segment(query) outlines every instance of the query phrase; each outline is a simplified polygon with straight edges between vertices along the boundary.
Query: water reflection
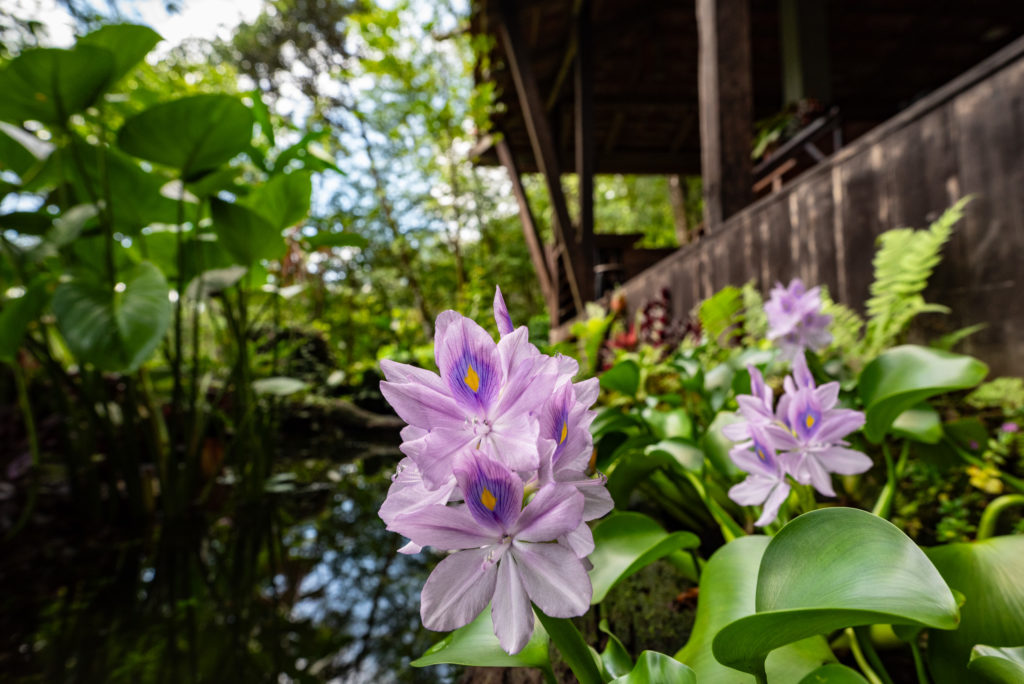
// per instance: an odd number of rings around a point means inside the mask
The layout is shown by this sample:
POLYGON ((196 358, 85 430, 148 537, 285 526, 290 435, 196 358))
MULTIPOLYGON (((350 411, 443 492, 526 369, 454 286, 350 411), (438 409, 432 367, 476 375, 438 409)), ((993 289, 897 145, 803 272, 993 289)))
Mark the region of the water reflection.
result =
POLYGON ((261 499, 248 505, 221 506, 217 513, 195 512, 190 519, 160 525, 139 538, 120 538, 109 532, 97 532, 95 538, 57 532, 47 540, 21 538, 17 550, 5 549, 0 571, 5 594, 0 628, 7 629, 0 652, 0 672, 25 681, 122 682, 451 682, 456 670, 411 669, 408 662, 440 637, 421 628, 418 613, 420 587, 436 560, 396 554, 401 540, 386 531, 375 514, 389 484, 389 471, 371 472, 361 464, 343 466, 306 460, 294 468, 294 477, 277 478, 261 499))

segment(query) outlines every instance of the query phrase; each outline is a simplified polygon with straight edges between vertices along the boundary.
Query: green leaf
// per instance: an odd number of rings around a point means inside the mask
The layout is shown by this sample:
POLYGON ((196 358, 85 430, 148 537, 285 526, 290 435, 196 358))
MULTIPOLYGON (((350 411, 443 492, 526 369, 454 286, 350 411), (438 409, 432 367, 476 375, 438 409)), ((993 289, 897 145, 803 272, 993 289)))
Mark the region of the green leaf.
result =
POLYGON ((212 294, 217 294, 237 284, 249 270, 244 267, 235 265, 225 268, 211 269, 205 271, 191 281, 186 289, 186 299, 209 298, 212 294))
POLYGON ((313 190, 310 173, 306 171, 295 171, 297 172, 275 176, 262 185, 258 186, 250 193, 237 202, 242 205, 248 207, 267 220, 271 225, 280 230, 291 227, 306 217, 309 212, 309 197, 313 190))
POLYGON ((894 436, 910 439, 929 444, 937 444, 944 435, 940 416, 936 410, 927 403, 922 403, 901 413, 893 422, 891 431, 894 436))
POLYGON ((267 139, 271 148, 276 147, 276 143, 275 136, 272 124, 270 120, 270 113, 268 108, 262 97, 262 93, 259 89, 255 89, 247 93, 253 102, 252 109, 256 123, 267 139))
POLYGON ((666 533, 658 523, 643 514, 632 512, 615 512, 596 524, 593 530, 595 549, 589 558, 594 568, 589 572, 593 588, 592 605, 599 603, 613 586, 655 561, 679 549, 696 548, 701 543, 697 536, 689 532, 666 533))
POLYGON ((868 684, 867 680, 854 670, 843 665, 837 664, 829 664, 823 666, 808 674, 804 678, 800 680, 799 684, 868 684))
POLYGON ((0 170, 10 170, 22 178, 41 166, 53 151, 54 145, 17 126, 12 125, 6 122, 0 121, 0 170))
POLYGON ((547 632, 552 642, 557 648, 563 660, 571 669, 580 684, 602 684, 603 680, 599 668, 600 658, 586 643, 573 623, 567 618, 555 618, 548 616, 536 608, 534 613, 547 632))
POLYGON ((49 301, 50 295, 49 285, 50 279, 45 276, 38 276, 26 289, 21 297, 6 300, 0 313, 0 361, 12 363, 30 323, 40 316, 49 301))
POLYGON ((931 397, 955 390, 967 389, 981 383, 988 371, 987 365, 974 358, 914 345, 904 345, 887 350, 866 366, 860 375, 858 385, 861 398, 866 410, 866 422, 864 433, 870 442, 879 443, 895 420, 902 412, 931 397))
POLYGON ((415 667, 422 667, 440 664, 451 664, 487 667, 535 667, 545 669, 549 669, 548 649, 549 637, 540 621, 535 620, 534 632, 524 649, 515 655, 509 655, 501 647, 493 631, 490 608, 487 608, 469 624, 452 632, 425 652, 421 657, 410 664, 415 667))
POLYGON ((128 24, 113 24, 104 26, 78 39, 77 44, 106 49, 113 55, 114 63, 109 81, 105 85, 105 89, 109 88, 140 62, 162 39, 159 34, 147 26, 128 24))
POLYGON ((608 641, 604 650, 601 654, 601 658, 605 671, 612 677, 622 676, 630 672, 633 668, 633 660, 620 640, 611 632, 606 618, 601 618, 598 628, 608 636, 608 641))
POLYGON ((949 684, 971 680, 966 671, 972 647, 982 644, 998 647, 1016 647, 1024 643, 1024 565, 1024 535, 989 538, 979 542, 954 544, 932 548, 926 552, 949 586, 965 595, 960 629, 947 632, 930 632, 929 637, 928 659, 937 684, 949 684))
POLYGON ((348 247, 365 248, 368 244, 368 240, 361 235, 350 232, 319 232, 315 235, 311 236, 303 236, 301 240, 304 248, 308 250, 316 250, 321 248, 348 247))
POLYGON ((309 389, 309 384, 299 379, 288 377, 279 376, 256 380, 252 384, 255 394, 264 395, 285 396, 309 389))
POLYGON ((201 94, 182 98, 154 105, 127 120, 118 132, 118 145, 125 151, 137 157, 177 169, 184 180, 190 180, 226 162, 247 148, 251 138, 253 123, 252 113, 235 97, 218 94, 201 94))
POLYGON ((273 260, 283 256, 286 246, 280 230, 261 215, 241 205, 214 198, 211 202, 211 212, 215 231, 222 246, 243 266, 249 266, 263 259, 273 260))
POLYGON ((986 684, 1019 684, 1024 681, 1024 647, 1010 648, 999 648, 983 645, 976 645, 973 650, 968 670, 971 680, 986 684))
POLYGON ((82 111, 95 102, 109 83, 115 68, 115 58, 109 50, 87 45, 78 45, 71 49, 39 48, 26 50, 0 70, 0 119, 19 124, 27 120, 36 120, 46 124, 62 126, 71 115, 82 111))
POLYGON ((635 361, 625 360, 618 363, 599 376, 600 385, 604 390, 618 392, 630 396, 635 396, 639 388, 639 368, 635 361))
POLYGON ((648 407, 642 412, 642 416, 649 425, 656 436, 663 439, 681 437, 690 440, 693 436, 693 422, 687 411, 680 409, 665 411, 648 407))
POLYGON ((607 489, 619 508, 625 508, 628 504, 631 493, 638 485, 654 471, 660 468, 675 469, 679 464, 674 453, 663 449, 647 452, 648 447, 653 446, 656 438, 646 435, 638 435, 626 440, 612 457, 612 462, 608 467, 607 489))
POLYGON ((713 650, 718 661, 745 672, 758 673, 764 668, 767 655, 776 648, 817 634, 826 634, 845 627, 876 624, 919 625, 941 629, 955 629, 960 619, 956 601, 937 570, 913 541, 888 521, 856 508, 827 508, 804 514, 787 524, 771 541, 762 559, 757 580, 756 613, 725 626, 714 639, 713 650))
POLYGON ((672 437, 648 446, 645 450, 645 455, 656 457, 660 453, 668 455, 682 468, 689 471, 700 473, 704 460, 704 452, 686 439, 679 437, 672 437))
MULTIPOLYGON (((699 684, 751 684, 755 681, 752 675, 740 673, 718 662, 712 652, 712 643, 715 636, 722 628, 734 621, 754 613, 758 570, 763 555, 770 541, 769 537, 758 535, 741 537, 723 546, 710 558, 701 575, 699 600, 696 617, 689 642, 674 656, 694 669, 699 684)), ((797 682, 808 673, 835 659, 824 638, 820 636, 815 636, 781 647, 770 654, 766 662, 770 682, 797 682)))
POLYGON ((5 214, 0 214, 0 229, 7 230, 13 230, 24 235, 43 235, 50 229, 54 217, 44 212, 12 212, 5 214))
POLYGON ((730 458, 729 453, 736 443, 724 436, 721 431, 724 426, 744 421, 736 412, 722 411, 717 413, 700 442, 700 446, 714 469, 727 478, 732 479, 739 475, 740 471, 730 458))
POLYGON ((612 680, 614 684, 697 684, 696 674, 690 668, 667 655, 654 651, 644 650, 641 655, 634 669, 628 674, 612 680))
POLYGON ((59 328, 73 354, 81 361, 91 363, 101 370, 132 372, 143 364, 155 350, 171 322, 171 304, 168 297, 168 285, 161 272, 150 262, 142 262, 125 275, 116 288, 87 276, 78 277, 58 286, 53 298, 53 308, 59 328))

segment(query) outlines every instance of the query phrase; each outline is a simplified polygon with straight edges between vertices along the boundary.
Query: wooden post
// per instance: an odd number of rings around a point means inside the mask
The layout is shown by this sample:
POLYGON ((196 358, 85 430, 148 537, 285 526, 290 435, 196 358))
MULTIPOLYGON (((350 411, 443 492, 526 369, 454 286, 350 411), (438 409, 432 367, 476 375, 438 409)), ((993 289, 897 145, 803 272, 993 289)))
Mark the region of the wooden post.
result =
POLYGON ((513 191, 517 201, 526 244, 550 315, 557 316, 558 305, 552 284, 552 278, 542 244, 521 178, 520 173, 507 140, 503 137, 495 144, 499 160, 508 172, 513 186, 513 191))
POLYGON ((577 49, 575 64, 575 159, 579 188, 579 226, 577 259, 581 299, 585 302, 595 299, 594 246, 594 179, 595 163, 593 121, 593 50, 591 10, 592 5, 589 0, 583 0, 576 18, 575 32, 577 49))
MULTIPOLYGON (((513 0, 499 0, 499 34, 504 46, 508 64, 522 109, 525 124, 538 167, 544 177, 550 197, 553 210, 553 226, 556 243, 556 249, 560 249, 566 272, 566 276, 576 312, 583 312, 583 301, 581 297, 576 266, 570 252, 576 248, 576 240, 561 182, 561 172, 550 124, 528 54, 527 47, 521 36, 517 22, 516 5, 513 0)), ((552 321, 552 327, 562 322, 556 311, 552 321)), ((553 281, 553 286, 557 289, 558 283, 553 281)))
POLYGON ((699 47, 699 102, 706 231, 716 230, 724 220, 749 204, 752 198, 752 90, 749 0, 696 0, 699 47))

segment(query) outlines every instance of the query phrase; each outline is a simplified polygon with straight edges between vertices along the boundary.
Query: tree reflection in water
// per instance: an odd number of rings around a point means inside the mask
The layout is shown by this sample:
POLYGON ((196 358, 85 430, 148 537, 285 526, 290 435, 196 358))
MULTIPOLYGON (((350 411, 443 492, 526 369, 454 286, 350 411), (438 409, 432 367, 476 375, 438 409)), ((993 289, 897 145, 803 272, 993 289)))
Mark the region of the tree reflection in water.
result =
POLYGON ((21 538, 20 547, 0 560, 0 579, 4 587, 2 628, 9 629, 0 648, 0 668, 13 677, 58 681, 238 682, 442 682, 454 680, 455 669, 411 669, 408 663, 440 637, 422 629, 418 615, 419 590, 433 560, 396 554, 401 540, 386 532, 376 513, 389 483, 389 472, 365 473, 361 465, 342 465, 307 460, 295 468, 294 476, 275 479, 256 503, 193 513, 190 519, 164 523, 139 539, 116 539, 110 532, 73 540, 67 533, 48 540, 21 538))

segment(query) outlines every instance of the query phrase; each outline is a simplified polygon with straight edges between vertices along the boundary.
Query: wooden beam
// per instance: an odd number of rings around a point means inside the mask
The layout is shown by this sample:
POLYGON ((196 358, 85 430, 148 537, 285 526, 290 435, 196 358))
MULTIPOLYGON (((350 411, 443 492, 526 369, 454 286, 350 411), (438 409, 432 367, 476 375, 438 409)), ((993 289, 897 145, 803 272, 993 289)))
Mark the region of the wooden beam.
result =
POLYGON ((595 299, 594 254, 594 182, 595 160, 594 137, 592 8, 590 0, 583 0, 576 16, 574 31, 577 46, 574 77, 575 121, 575 164, 579 186, 579 224, 577 261, 580 275, 580 295, 585 302, 595 299))
MULTIPOLYGON (((566 276, 574 304, 579 313, 583 310, 576 270, 566 247, 575 245, 576 241, 561 183, 561 171, 553 136, 530 60, 527 47, 520 34, 515 2, 511 0, 500 0, 498 4, 499 23, 498 27, 535 159, 549 191, 553 212, 553 227, 557 246, 562 246, 561 253, 565 264, 566 276)), ((553 320, 551 325, 557 325, 560 321, 553 320)))
POLYGON ((752 90, 749 0, 696 0, 699 46, 699 103, 706 230, 713 231, 727 218, 749 204, 752 199, 752 164, 750 156, 752 141, 752 90))
POLYGON ((506 140, 503 137, 494 144, 502 165, 507 169, 513 186, 513 190, 518 205, 524 236, 533 265, 535 269, 542 292, 550 312, 553 304, 557 309, 557 304, 554 300, 554 291, 551 275, 541 240, 514 157, 506 140))

